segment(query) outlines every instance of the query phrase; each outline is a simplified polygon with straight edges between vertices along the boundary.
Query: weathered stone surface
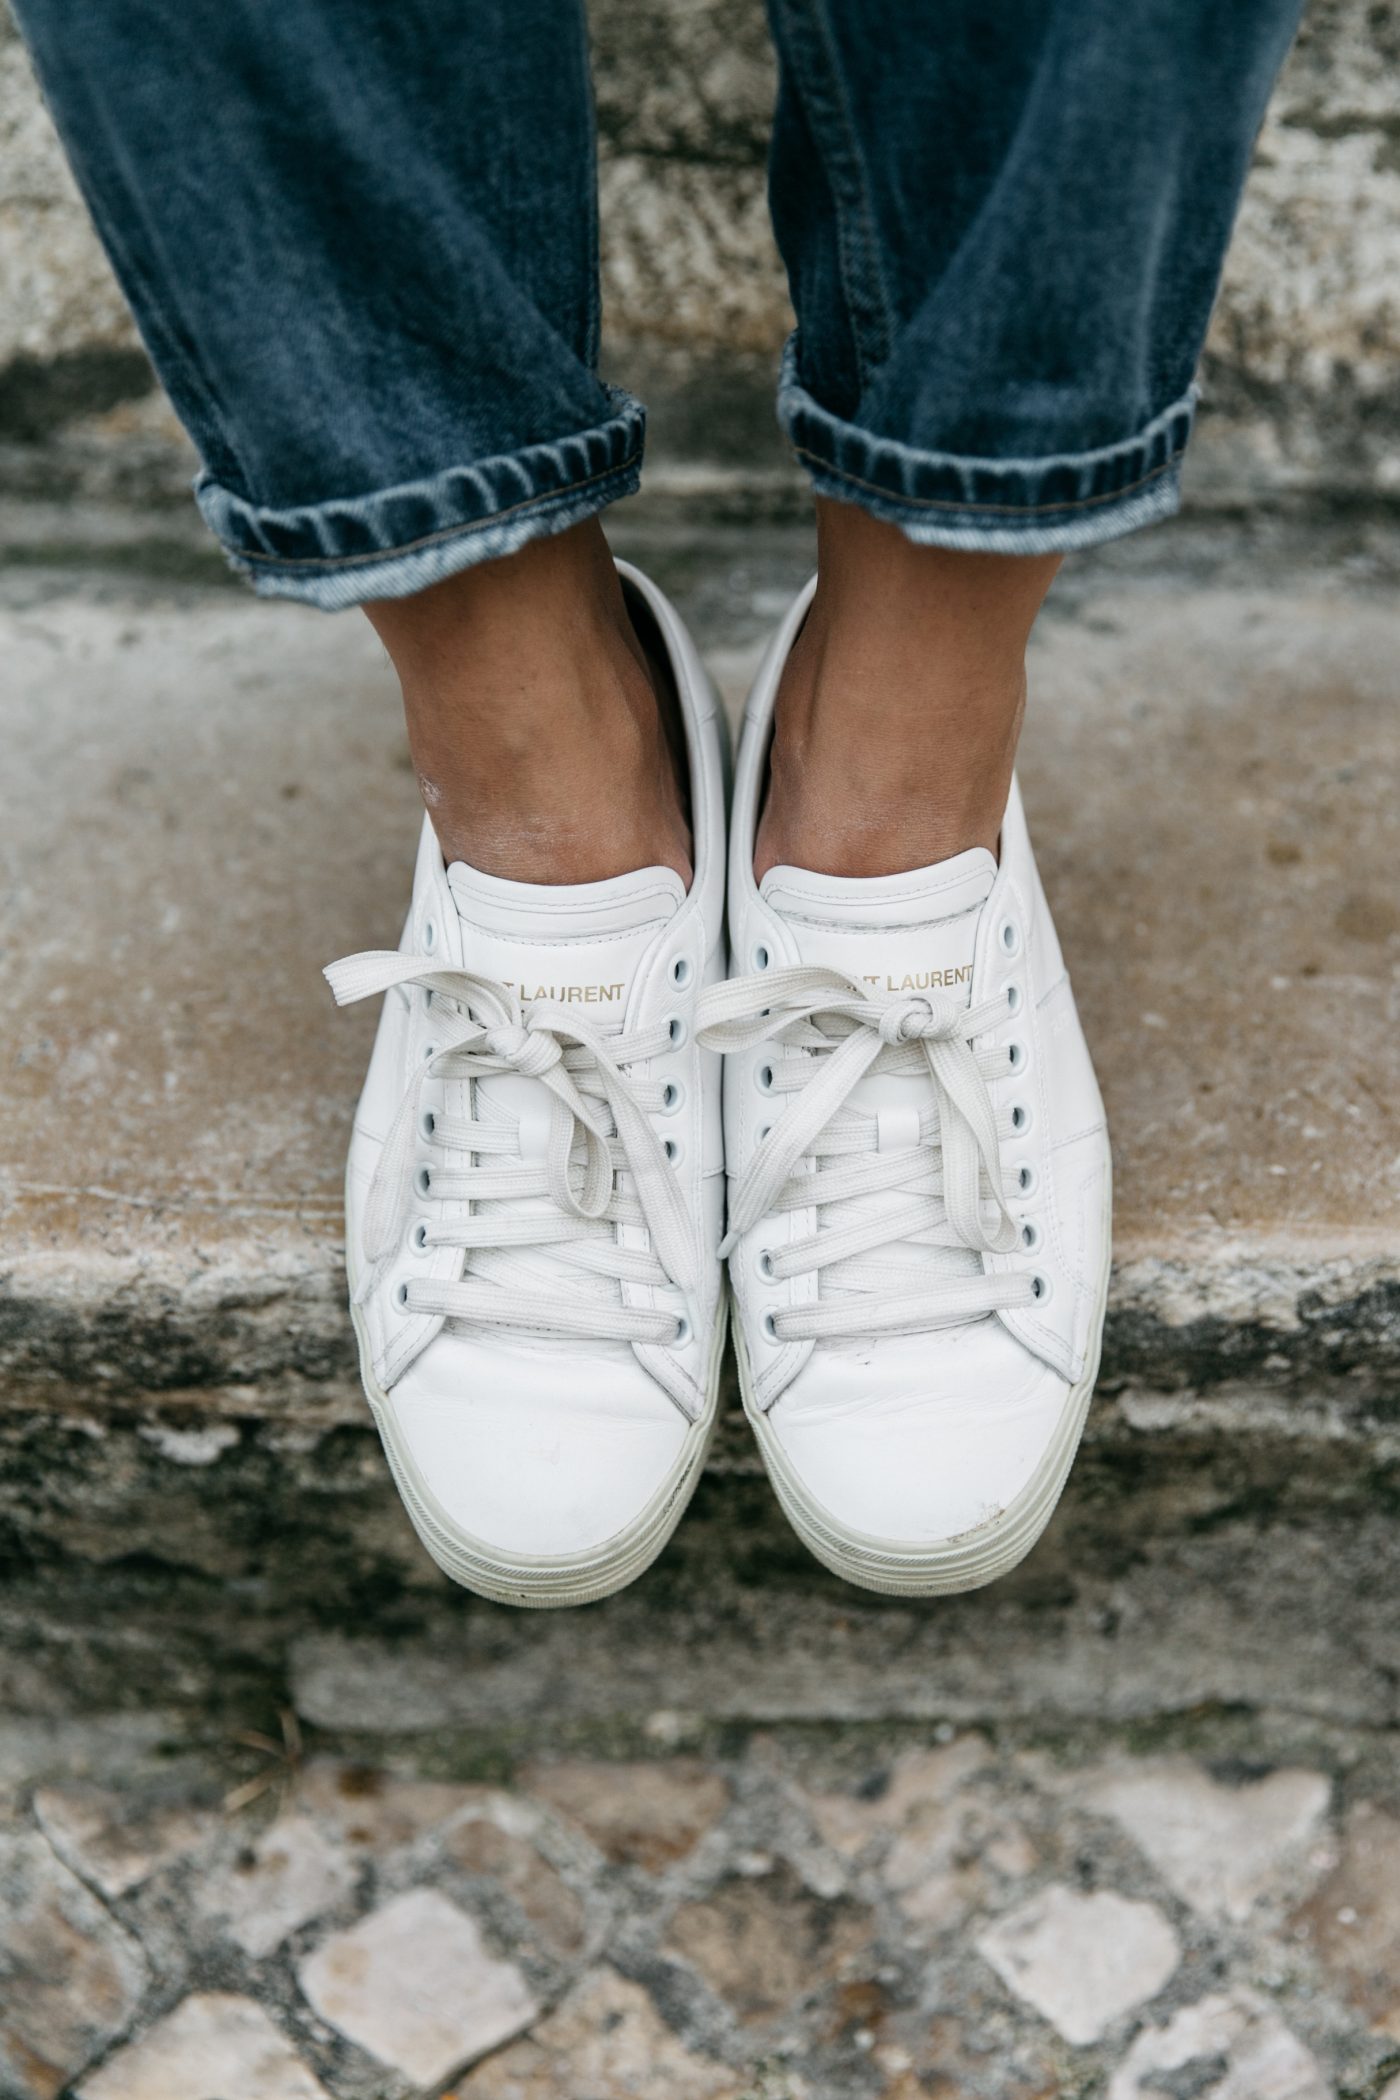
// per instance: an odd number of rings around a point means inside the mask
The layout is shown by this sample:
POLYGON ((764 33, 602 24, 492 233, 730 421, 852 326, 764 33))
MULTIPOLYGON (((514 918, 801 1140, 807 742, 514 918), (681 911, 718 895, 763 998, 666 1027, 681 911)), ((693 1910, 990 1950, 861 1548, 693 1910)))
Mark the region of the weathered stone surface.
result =
POLYGON ((401 1774, 327 1758, 313 1760, 298 1777, 296 1806, 349 1847, 379 1855, 390 1853, 444 1826, 465 1811, 484 1809, 494 1799, 489 1789, 401 1774))
POLYGON ((1004 1803, 984 1797, 964 1783, 985 1766, 989 1749, 983 1737, 970 1733, 941 1748, 911 1751, 896 1761, 885 1785, 856 1794, 820 1795, 813 1800, 814 1818, 825 1841, 850 1857, 876 1857, 881 1880, 895 1895, 907 1918, 939 1928, 958 1923, 985 1899, 991 1885, 1025 1876, 1035 1866, 1035 1848, 1004 1803))
MULTIPOLYGON (((761 1482, 743 1422, 726 1423, 722 1464, 648 1583, 570 1626, 510 1626, 447 1590, 404 1521, 359 1397, 338 1255, 343 1144, 373 1016, 331 1012, 317 970, 327 956, 393 936, 418 815, 387 671, 357 627, 220 595, 106 584, 82 594, 14 570, 5 584, 3 724, 11 817, 0 982, 17 1054, 0 1101, 0 1532, 14 1568, 0 1610, 27 1706, 81 1682, 86 1701, 227 1699, 264 1714, 291 1656, 305 1711, 348 1734, 496 1723, 501 1715, 638 1713, 665 1701, 712 1713, 967 1716, 1010 1710, 1137 1713, 1243 1698, 1389 1723, 1398 1679, 1395 1380, 1400 1371, 1400 1228, 1387 1160, 1399 1152, 1400 1037, 1387 1020, 1397 954, 1378 874, 1397 858, 1395 606, 1333 568, 1270 579, 1236 552, 1225 589, 1195 580, 1218 566, 1214 539, 1190 571, 1084 570, 1039 638, 1023 775, 1047 878, 1108 1095, 1117 1151, 1119 1251, 1102 1392, 1063 1513, 1025 1572, 995 1592, 1010 1615, 995 1643, 980 1637, 987 1599, 952 1600, 936 1615, 843 1593, 798 1550, 761 1482), (61 774, 82 856, 55 835, 46 799, 61 774), (715 1636, 677 1642, 675 1611, 709 1604, 715 1636), (345 809, 357 811, 356 852, 344 852, 345 809)), ((756 638, 806 559, 805 542, 642 547, 741 680, 756 638)))
POLYGON ((942 2016, 934 2021, 926 2035, 912 2045, 876 2041, 865 2058, 880 2073, 879 2100, 967 2100, 975 2093, 977 2100, 1060 2100, 1063 2088, 1050 2052, 1022 2043, 1012 2058, 975 2023, 942 2016))
POLYGON ((215 1821, 184 1806, 131 1801, 111 1789, 87 1786, 41 1787, 34 1796, 35 1817, 56 1853, 70 1869, 111 1900, 124 1895, 164 1867, 197 1848, 209 1835, 215 1821))
POLYGON ((529 2026, 540 2011, 518 1969, 488 1955, 475 1922, 438 1892, 424 1888, 398 1895, 347 1930, 331 1936, 299 1965, 298 1978, 309 2001, 323 2020, 403 2076, 426 2086, 442 2080, 529 2026))
POLYGON ((978 1934, 976 1948, 1005 1984, 1047 2019, 1071 2042, 1082 2046, 1099 2040, 1123 2015, 1152 1999, 1169 1981, 1180 1961, 1180 1946, 1173 1928, 1157 1908, 1107 1890, 1085 1895, 1062 1885, 1052 1885, 978 1934))
POLYGON ((738 2100, 742 2084, 729 2069, 687 2051, 663 2022, 644 1991, 609 1968, 590 1974, 532 2034, 489 2059, 457 2084, 458 2100, 585 2100, 700 2100, 738 2100))
POLYGON ((610 1860, 656 1870, 688 1853, 724 1811, 727 1797, 723 1782, 692 1760, 679 1759, 665 1763, 618 1765, 594 1761, 568 1760, 531 1766, 523 1776, 527 1789, 585 1830, 610 1860))
POLYGON ((1339 1859, 1333 1871, 1294 1917, 1297 1929, 1347 1997, 1359 2007, 1378 2029, 1400 2042, 1400 1819, 1371 1803, 1358 1803, 1345 1820, 1339 1859))
POLYGON ((887 1775, 878 1775, 858 1793, 816 1794, 812 1798, 813 1815, 824 1841, 849 1857, 857 1856, 881 1837, 902 1837, 928 1813, 943 1814, 965 1780, 984 1766, 989 1752, 985 1738, 971 1731, 942 1746, 908 1751, 896 1760, 887 1775))
POLYGON ((1243 1920, 1259 1899, 1284 1893, 1292 1880, 1307 1874, 1307 1859, 1327 1812, 1331 1786, 1322 1774, 1286 1770, 1237 1785, 1220 1784, 1187 1760, 1164 1760, 1084 1778, 1080 1790, 1089 1804, 1116 1816, 1178 1895, 1205 1914, 1243 1920))
POLYGON ((325 2091, 256 2001, 230 1993, 203 1993, 191 1996, 137 2042, 117 2053, 78 2087, 79 2100, 329 2100, 325 2091))
MULTIPOLYGON (((313 1420, 360 1418, 338 1267, 342 1142, 373 1016, 328 1012, 317 964, 393 929, 417 816, 412 783, 383 660, 355 625, 196 594, 162 604, 50 602, 0 617, 8 777, 17 814, 4 998, 21 1023, 0 1131, 9 1273, 0 1350, 10 1396, 190 1397, 217 1389, 224 1408, 313 1420), (43 822, 44 785, 61 763, 85 850, 80 864, 43 822), (343 807, 365 813, 351 865, 339 848, 343 807), (75 1117, 86 1132, 82 1175, 65 1162, 75 1117), (208 981, 207 940, 219 928, 220 984, 208 981)), ((1135 1387, 1206 1383, 1300 1396, 1333 1379, 1357 1402, 1400 1356, 1391 1190, 1368 1094, 1400 1099, 1400 1051, 1384 1017, 1400 930, 1369 872, 1392 865, 1400 820, 1386 783, 1400 761, 1391 672, 1397 624, 1392 607, 1358 600, 1098 589, 1090 617, 1049 621, 1038 643, 1023 772, 1045 871, 1108 1097, 1119 1161, 1118 1252, 1107 1374, 1135 1387)), ((190 1561, 225 1545, 199 1527, 164 1544, 190 1561)), ((217 1477, 233 1451, 184 1471, 217 1477)))
POLYGON ((563 1958, 579 1953, 586 1938, 585 1909, 579 1896, 543 1858, 530 1841, 484 1814, 465 1817, 453 1826, 444 1840, 445 1855, 465 1871, 487 1877, 511 1897, 549 1950, 563 1958))
POLYGON ((130 348, 137 338, 39 97, 7 6, 0 6, 0 369, 17 356, 48 361, 69 351, 111 347, 130 348))
POLYGON ((704 1898, 682 1905, 671 1919, 668 1941, 744 2021, 766 2020, 783 2013, 807 1994, 844 1979, 869 1959, 873 1920, 861 1906, 814 1896, 785 1865, 729 1877, 704 1898))
POLYGON ((9 2100, 53 2100, 125 2027, 139 2004, 148 1977, 143 1951, 37 1835, 0 1833, 0 2092, 9 2100))
MULTIPOLYGON (((1392 1736, 1232 1708, 1159 1722, 1177 1749, 1139 1754, 1129 1733, 1093 1725, 916 1730, 905 1724, 696 1731, 680 1770, 718 1781, 726 1811, 655 1876, 608 1858, 575 1824, 506 1777, 501 1742, 478 1731, 396 1744, 394 1772, 322 1757, 286 1784, 288 1822, 310 1821, 355 1871, 356 1889, 295 1944, 263 1957, 210 1927, 209 1873, 221 1874, 236 1836, 222 1817, 214 1843, 146 1877, 117 1901, 146 1944, 154 1980, 149 2011, 130 2007, 74 2087, 49 2079, 44 2100, 323 2100, 399 2100, 447 2085, 467 2100, 1001 2100, 1320 2100, 1333 2094, 1380 2100, 1400 2058, 1374 1992, 1396 1967, 1383 1927, 1394 1861, 1379 1849, 1400 1771, 1392 1736), (1305 1916, 1282 1920, 1277 1882, 1238 1917, 1205 1907, 1183 1924, 1181 1958, 1154 1900, 1162 1874, 1100 1800, 1105 1777, 1162 1780, 1250 1772, 1325 1774, 1351 1804, 1343 1827, 1330 1810, 1308 1838, 1307 1871, 1332 1872, 1330 1925, 1363 1960, 1341 1968, 1305 1916), (934 1845, 939 1802, 963 1820, 953 1870, 985 1893, 920 1920, 886 1878, 904 1844, 934 1845), (482 2015, 522 1996, 518 1959, 552 2001, 523 2035, 483 2041, 482 2015), (489 1787, 429 1776, 484 1764, 501 1776, 489 1787), (473 1919, 520 1955, 487 1963, 473 1919), (1059 1879, 1029 1897, 1014 1884, 1030 1867, 1059 1879), (442 2065, 482 2046, 487 2052, 459 2070, 442 2065), (1343 1878, 1360 1861, 1370 1881, 1343 1878)), ((231 1774, 216 1733, 173 1754, 175 1732, 142 1751, 106 1722, 71 1722, 53 1757, 70 1773, 104 1769, 103 1814, 121 1832, 139 1829, 152 1801, 196 1814, 231 1774)), ((90 1971, 58 1948, 46 2030, 91 2012, 79 1997, 90 1971)), ((0 1794, 0 1816, 39 1850, 27 1785, 0 1794)))
POLYGON ((1108 2100, 1157 2100, 1161 2094, 1189 2094, 1191 2100, 1332 2100, 1331 2088, 1316 2060, 1271 2008, 1246 1992, 1232 1997, 1217 1994, 1183 2008, 1162 2027, 1148 2026, 1140 2032, 1108 2086, 1108 2100))
POLYGON ((351 1864, 306 1815, 283 1815, 243 1849, 235 1860, 201 1885, 199 1908, 203 1915, 218 1922, 244 1952, 257 1959, 272 1953, 294 1930, 335 1907, 352 1892, 355 1877, 351 1864))

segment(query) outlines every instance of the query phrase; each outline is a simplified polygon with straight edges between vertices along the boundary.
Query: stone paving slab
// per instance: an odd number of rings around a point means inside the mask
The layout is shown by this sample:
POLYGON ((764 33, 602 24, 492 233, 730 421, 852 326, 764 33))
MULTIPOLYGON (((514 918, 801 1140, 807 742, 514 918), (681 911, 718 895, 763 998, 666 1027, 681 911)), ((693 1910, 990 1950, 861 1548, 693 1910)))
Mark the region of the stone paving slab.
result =
POLYGON ((203 1747, 108 1760, 103 1723, 90 1723, 84 1755, 114 1773, 104 1796, 60 1777, 11 1792, 0 1827, 5 1859, 23 1858, 25 1900, 0 1907, 0 1977, 48 1975, 43 1998, 0 1991, 0 2094, 18 2100, 428 2100, 884 2100, 1388 2100, 1400 2075, 1399 1737, 1255 1740, 1252 1762, 1189 1728, 1168 1754, 1100 1729, 1071 1742, 976 1729, 765 1731, 629 1759, 540 1751, 479 1782, 468 1744, 418 1763, 400 1746, 391 1765, 359 1763, 322 1741, 284 1756, 203 1747), (206 1890, 305 1828, 336 1867, 285 1940, 253 1945, 206 1890), (105 1863, 146 1850, 154 1818, 183 1833, 116 1894, 105 1863), (538 1895, 552 1882, 580 1923, 562 1943, 538 1895), (85 1850, 50 1851, 70 1798, 85 1850), (55 1903, 69 1936, 56 1962, 55 1903))

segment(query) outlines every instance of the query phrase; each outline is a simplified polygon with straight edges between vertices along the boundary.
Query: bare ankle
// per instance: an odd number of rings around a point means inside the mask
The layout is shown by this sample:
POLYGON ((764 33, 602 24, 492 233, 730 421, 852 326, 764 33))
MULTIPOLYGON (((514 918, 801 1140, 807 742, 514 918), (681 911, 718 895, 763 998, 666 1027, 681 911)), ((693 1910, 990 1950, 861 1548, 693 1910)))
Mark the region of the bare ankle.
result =
POLYGON ((1031 625, 1058 564, 1054 558, 974 556, 915 546, 897 531, 847 506, 821 502, 819 509, 819 582, 810 615, 790 654, 778 695, 769 789, 756 844, 756 874, 783 862, 833 874, 878 875, 930 865, 978 845, 996 852, 1025 704, 1025 648, 1031 625))
POLYGON ((468 571, 411 599, 379 602, 366 608, 399 673, 415 770, 445 856, 510 879, 536 883, 582 883, 660 863, 690 878, 689 830, 676 742, 668 736, 663 710, 675 697, 656 686, 659 673, 632 626, 601 530, 591 523, 468 571))

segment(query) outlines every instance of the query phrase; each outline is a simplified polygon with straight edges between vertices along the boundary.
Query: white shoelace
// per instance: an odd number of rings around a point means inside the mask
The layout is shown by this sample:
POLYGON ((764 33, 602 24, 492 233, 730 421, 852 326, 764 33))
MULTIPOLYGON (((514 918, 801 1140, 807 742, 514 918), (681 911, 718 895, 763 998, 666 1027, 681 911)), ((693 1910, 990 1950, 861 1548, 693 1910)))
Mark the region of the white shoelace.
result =
POLYGON ((324 973, 340 1006, 411 984, 427 991, 441 1010, 440 1038, 409 1081, 380 1156, 364 1218, 365 1268, 356 1293, 361 1303, 371 1294, 406 1234, 414 1189, 433 1204, 471 1202, 470 1215, 419 1217, 413 1228, 415 1250, 450 1247, 468 1250, 461 1281, 417 1280, 401 1287, 401 1302, 413 1312, 555 1336, 671 1345, 683 1336, 685 1322, 673 1312, 624 1305, 621 1284, 679 1288, 693 1304, 699 1275, 698 1233, 687 1213, 679 1182, 649 1118, 667 1105, 665 1085, 628 1071, 672 1047, 668 1022, 626 1035, 599 1030, 573 1010, 543 1000, 523 1003, 499 981, 395 951, 369 951, 332 963, 324 973), (427 1080, 476 1080, 504 1073, 536 1078, 552 1096, 543 1158, 522 1157, 520 1118, 482 1099, 469 1121, 420 1111, 427 1080), (646 1227, 651 1249, 621 1246, 618 1226, 646 1227), (419 1166, 428 1147, 434 1164, 419 1166))
POLYGON ((999 1116, 987 1084, 1006 1074, 1006 1051, 976 1041, 1006 1018, 1001 998, 969 1008, 937 994, 875 998, 864 984, 836 969, 807 966, 758 973, 706 990, 697 1013, 699 1041, 725 1054, 772 1042, 776 1053, 763 1069, 765 1091, 788 1098, 731 1197, 726 1253, 766 1215, 817 1209, 817 1230, 763 1254, 764 1273, 776 1281, 822 1271, 819 1302, 772 1314, 769 1332, 780 1341, 920 1332, 974 1320, 1035 1298, 1031 1276, 981 1274, 968 1255, 1011 1250, 1020 1237, 1003 1195, 999 1145, 1013 1130, 1009 1106, 999 1116), (860 1080, 877 1073, 930 1079, 933 1099, 919 1108, 916 1140, 882 1152, 878 1117, 849 1103, 860 1080))

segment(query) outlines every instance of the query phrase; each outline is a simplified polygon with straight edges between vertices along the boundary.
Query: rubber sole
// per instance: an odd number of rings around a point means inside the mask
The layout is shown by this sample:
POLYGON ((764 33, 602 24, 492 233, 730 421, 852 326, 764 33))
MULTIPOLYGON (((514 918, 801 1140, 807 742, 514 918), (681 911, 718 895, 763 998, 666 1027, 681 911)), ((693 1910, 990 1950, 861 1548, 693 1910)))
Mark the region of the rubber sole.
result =
MULTIPOLYGON (((1076 1456, 1098 1375, 1112 1251, 1106 1252, 1097 1300, 1093 1348, 1082 1379, 1071 1389, 1055 1434, 1030 1480, 994 1521, 933 1545, 877 1539, 841 1525, 809 1494, 788 1461, 765 1413, 753 1406, 750 1370, 740 1323, 735 1321, 735 1346, 743 1404, 780 1505, 802 1542, 824 1566, 853 1585, 881 1594, 914 1597, 954 1594, 986 1586, 1011 1570, 1032 1550, 1054 1513, 1076 1456)), ((1112 1193, 1110 1168, 1107 1185, 1105 1247, 1109 1247, 1112 1193)))
POLYGON ((630 1525, 585 1554, 574 1556, 511 1556, 461 1530, 438 1505, 395 1425, 389 1399, 374 1376, 370 1348, 361 1310, 353 1302, 354 1280, 351 1276, 351 1309, 359 1345, 361 1378, 395 1484, 420 1541, 440 1569, 458 1584, 491 1601, 525 1608, 554 1609, 593 1603, 626 1587, 646 1570, 671 1538, 697 1486, 717 1425, 720 1375, 728 1324, 728 1293, 721 1289, 704 1414, 690 1429, 677 1462, 662 1485, 630 1525))

